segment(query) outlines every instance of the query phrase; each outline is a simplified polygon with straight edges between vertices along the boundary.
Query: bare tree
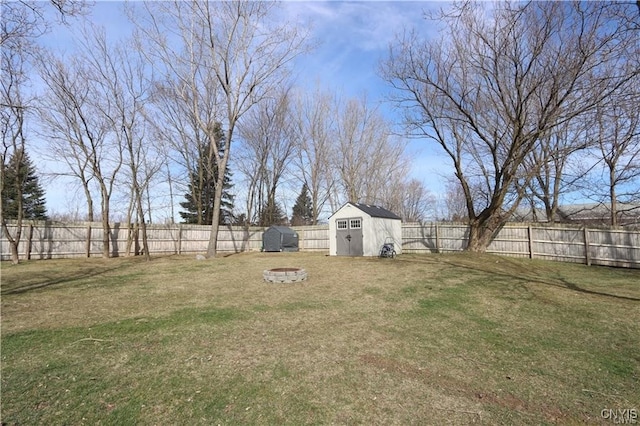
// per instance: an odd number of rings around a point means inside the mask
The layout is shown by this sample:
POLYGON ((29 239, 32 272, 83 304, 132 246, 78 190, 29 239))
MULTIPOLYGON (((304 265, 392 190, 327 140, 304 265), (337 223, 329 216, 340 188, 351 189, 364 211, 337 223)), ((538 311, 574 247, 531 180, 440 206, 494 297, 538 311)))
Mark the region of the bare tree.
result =
POLYGON ((414 178, 409 180, 405 175, 391 176, 385 189, 383 205, 400 216, 404 222, 419 222, 424 221, 427 217, 435 215, 435 197, 425 186, 422 182, 414 178))
POLYGON ((338 114, 336 140, 336 145, 332 152, 332 163, 337 173, 336 185, 334 185, 334 207, 347 201, 374 204, 386 204, 384 193, 393 188, 393 179, 408 174, 408 160, 405 154, 406 143, 392 133, 391 127, 377 109, 369 107, 365 95, 364 97, 351 99, 337 108, 338 114))
POLYGON ((138 227, 142 238, 143 251, 146 259, 150 259, 146 228, 144 201, 144 194, 148 190, 149 182, 160 168, 160 163, 152 155, 153 143, 145 140, 146 134, 145 104, 149 96, 149 82, 144 61, 140 54, 140 47, 131 40, 123 40, 110 44, 103 29, 96 27, 83 31, 81 44, 84 55, 85 62, 91 71, 91 83, 97 87, 104 96, 104 100, 95 103, 96 108, 105 119, 109 134, 117 141, 116 145, 122 148, 123 162, 127 165, 125 175, 129 188, 130 200, 126 223, 133 223, 131 212, 135 212, 136 220, 135 230, 130 227, 126 251, 129 255, 132 243, 138 241, 138 227))
POLYGON ((48 136, 50 151, 60 160, 64 160, 69 170, 69 174, 79 179, 87 198, 89 220, 93 220, 93 208, 92 185, 94 181, 100 194, 101 204, 101 217, 103 233, 102 244, 103 257, 110 257, 110 237, 111 231, 109 221, 111 196, 116 182, 116 178, 123 163, 123 147, 118 139, 113 133, 109 117, 105 115, 102 102, 109 102, 111 94, 98 84, 103 80, 99 69, 92 68, 90 58, 85 53, 63 59, 52 54, 43 55, 39 65, 42 78, 47 90, 40 100, 41 122, 44 135, 48 136))
POLYGON ((49 31, 52 23, 45 19, 47 6, 51 6, 55 9, 58 20, 65 23, 67 18, 84 14, 88 11, 89 2, 78 0, 52 0, 48 2, 8 1, 0 3, 1 17, 0 46, 5 49, 7 46, 20 44, 25 53, 32 54, 33 43, 36 39, 49 31))
POLYGON ((73 178, 81 185, 87 207, 86 218, 87 222, 85 254, 89 258, 91 251, 91 224, 94 220, 94 199, 92 189, 92 184, 94 180, 91 170, 91 156, 83 149, 85 132, 90 139, 100 141, 103 137, 104 129, 97 127, 90 128, 95 124, 83 120, 82 116, 74 118, 73 109, 89 109, 88 105, 84 107, 85 97, 81 93, 90 91, 86 82, 81 79, 75 81, 65 80, 66 69, 61 62, 57 63, 53 56, 45 54, 43 64, 47 64, 39 71, 43 74, 50 74, 50 92, 39 98, 39 104, 41 123, 41 133, 48 140, 47 153, 50 159, 65 163, 64 171, 54 174, 54 176, 69 176, 73 178), (78 103, 75 107, 73 103, 69 104, 69 109, 65 111, 65 100, 68 96, 78 103), (66 91, 78 93, 78 97, 66 91))
MULTIPOLYGON (((15 159, 16 164, 21 164, 26 144, 26 136, 25 131, 27 110, 31 101, 25 97, 24 88, 26 81, 25 71, 26 61, 23 52, 13 46, 1 49, 1 68, 3 77, 0 84, 1 89, 0 98, 1 107, 0 118, 0 130, 2 138, 2 146, 0 170, 0 191, 5 192, 5 178, 9 160, 14 155, 19 157, 15 159)), ((11 253, 12 264, 19 264, 19 257, 18 248, 21 238, 24 213, 22 204, 23 196, 22 190, 23 186, 16 175, 15 189, 17 206, 17 216, 15 226, 15 233, 11 233, 3 213, 5 205, 0 201, 0 219, 3 232, 9 242, 11 253)))
MULTIPOLYGON (((187 191, 189 187, 198 189, 207 178, 202 173, 213 173, 205 163, 204 167, 198 167, 203 158, 212 157, 214 154, 207 134, 200 129, 198 122, 189 107, 189 103, 184 102, 184 97, 188 94, 178 91, 178 83, 170 81, 155 81, 151 94, 152 109, 147 111, 148 121, 152 129, 153 138, 159 142, 165 159, 167 178, 171 184, 170 188, 171 192, 174 184, 181 190, 187 191)), ((218 142, 221 129, 218 125, 213 135, 218 142)), ((197 223, 204 223, 204 219, 201 214, 197 223)), ((200 204, 197 209, 200 213, 205 209, 200 204)), ((199 198, 196 202, 203 202, 199 198)), ((171 204, 173 209, 173 200, 171 204)))
MULTIPOLYGON (((51 24, 45 20, 43 4, 32 2, 4 2, 0 4, 1 16, 0 29, 1 72, 2 76, 0 105, 2 109, 0 115, 0 129, 3 144, 1 153, 0 184, 0 191, 4 190, 6 161, 13 155, 24 156, 27 137, 26 132, 28 113, 32 106, 32 100, 26 93, 26 85, 29 80, 29 70, 32 57, 36 51, 35 40, 49 30, 51 24)), ((0 202, 0 219, 4 233, 10 243, 12 263, 19 263, 18 246, 20 241, 23 216, 22 205, 18 205, 18 212, 15 235, 10 233, 2 211, 2 206, 0 202)), ((74 0, 50 2, 58 10, 60 19, 82 13, 85 9, 86 5, 74 0)), ((20 185, 18 185, 18 203, 21 203, 22 195, 20 185)), ((21 164, 21 158, 14 159, 21 164)))
POLYGON ((548 132, 543 136, 538 146, 528 154, 523 163, 525 170, 529 170, 534 175, 532 179, 528 180, 528 188, 523 188, 524 198, 528 199, 531 206, 534 220, 538 220, 536 210, 536 205, 542 204, 546 220, 550 223, 557 221, 562 195, 577 189, 578 182, 585 180, 586 171, 577 167, 576 154, 586 151, 589 145, 586 129, 591 124, 582 116, 578 116, 548 132))
MULTIPOLYGON (((2 2, 1 6, 2 16, 0 23, 0 67, 2 78, 0 82, 0 130, 2 138, 2 145, 0 169, 0 192, 6 191, 6 175, 9 159, 15 155, 16 164, 21 164, 25 149, 27 137, 26 132, 28 109, 32 108, 32 100, 26 94, 26 85, 28 81, 29 56, 34 46, 34 39, 43 33, 38 15, 25 5, 2 2)), ((24 214, 22 202, 23 198, 23 185, 17 173, 14 190, 16 194, 17 214, 14 233, 10 232, 4 213, 4 203, 0 201, 0 220, 3 232, 9 242, 12 264, 19 264, 19 258, 18 248, 21 239, 24 214)))
POLYGON ((383 66, 384 75, 396 89, 396 100, 407 111, 407 122, 414 134, 435 141, 450 158, 465 196, 470 229, 468 251, 483 251, 519 205, 523 191, 535 174, 523 167, 526 157, 541 144, 550 132, 573 118, 591 110, 638 73, 626 67, 618 68, 614 65, 627 55, 635 39, 610 21, 614 9, 628 6, 599 3, 529 2, 523 3, 499 2, 488 14, 485 4, 467 2, 453 6, 453 10, 440 16, 446 28, 440 38, 424 42, 414 33, 407 34, 391 48, 388 60, 383 66), (482 185, 483 198, 474 197, 474 185, 482 185))
POLYGON ((261 227, 273 224, 277 218, 270 217, 275 211, 275 207, 278 203, 276 196, 277 191, 290 168, 297 145, 293 128, 290 94, 290 90, 282 90, 274 98, 266 100, 255 108, 248 112, 238 129, 241 141, 239 160, 240 170, 245 176, 248 184, 247 209, 247 217, 250 221, 255 211, 257 218, 270 223, 260 223, 261 227), (268 210, 265 217, 264 209, 268 210))
POLYGON ((246 190, 245 209, 243 224, 248 232, 249 226, 258 222, 259 213, 260 213, 263 171, 266 167, 269 151, 263 147, 261 143, 250 144, 245 142, 254 138, 250 135, 253 131, 241 128, 239 132, 243 141, 234 160, 235 167, 244 178, 244 182, 246 190))
MULTIPOLYGON (((144 12, 136 18, 140 31, 150 43, 149 54, 167 76, 166 80, 178 85, 173 90, 188 107, 200 130, 209 135, 208 139, 213 142, 216 123, 222 123, 225 136, 224 142, 220 147, 212 144, 218 170, 226 170, 237 125, 243 116, 256 105, 265 100, 286 79, 288 66, 294 58, 304 51, 304 38, 297 26, 290 23, 274 24, 273 16, 275 4, 268 2, 239 1, 235 2, 218 2, 198 1, 188 2, 145 3, 144 12)), ((219 173, 214 202, 214 214, 207 252, 208 257, 215 257, 224 179, 224 173, 219 173)))
POLYGON ((638 112, 638 106, 640 102, 640 93, 638 89, 640 82, 636 83, 618 96, 612 98, 610 102, 601 106, 594 115, 593 137, 597 143, 595 153, 602 167, 603 185, 595 185, 594 188, 605 187, 610 208, 610 222, 612 226, 618 226, 619 205, 636 202, 640 199, 640 116, 638 112))
POLYGON ((465 194, 458 180, 454 177, 446 180, 445 186, 444 209, 444 219, 455 222, 466 221, 467 217, 467 207, 465 194))
POLYGON ((336 134, 335 97, 317 88, 312 93, 299 93, 294 104, 294 116, 292 117, 298 143, 294 162, 303 185, 308 188, 312 206, 312 224, 316 225, 326 202, 328 201, 336 180, 331 170, 330 160, 336 134))

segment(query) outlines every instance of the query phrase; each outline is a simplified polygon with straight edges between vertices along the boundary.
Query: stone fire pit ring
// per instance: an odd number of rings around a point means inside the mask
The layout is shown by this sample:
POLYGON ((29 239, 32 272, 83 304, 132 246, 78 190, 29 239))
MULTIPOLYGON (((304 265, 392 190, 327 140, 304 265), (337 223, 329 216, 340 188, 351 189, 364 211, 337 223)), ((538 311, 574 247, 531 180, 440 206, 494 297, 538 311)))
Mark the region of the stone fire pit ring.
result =
POLYGON ((291 268, 287 267, 285 268, 276 268, 263 271, 263 277, 265 282, 282 283, 290 283, 304 281, 307 279, 307 273, 305 269, 299 268, 291 268))

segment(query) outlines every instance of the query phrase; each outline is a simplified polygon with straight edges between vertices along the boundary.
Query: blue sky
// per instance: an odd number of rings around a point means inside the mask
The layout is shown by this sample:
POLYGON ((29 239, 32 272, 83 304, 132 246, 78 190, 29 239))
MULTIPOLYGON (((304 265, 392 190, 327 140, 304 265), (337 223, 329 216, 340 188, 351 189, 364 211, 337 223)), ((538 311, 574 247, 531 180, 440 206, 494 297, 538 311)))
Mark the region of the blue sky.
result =
MULTIPOLYGON (((379 63, 387 57, 389 45, 397 35, 406 29, 416 29, 425 37, 437 35, 437 31, 432 22, 424 19, 424 12, 446 6, 443 2, 357 1, 353 2, 332 1, 317 2, 284 2, 283 7, 291 19, 297 17, 301 22, 311 21, 312 37, 320 43, 315 50, 299 60, 296 66, 297 80, 301 85, 311 87, 318 81, 323 86, 348 96, 358 96, 365 93, 372 104, 378 105, 386 116, 400 127, 402 119, 400 114, 387 100, 391 87, 378 75, 379 63)), ((437 148, 423 141, 410 141, 408 149, 414 159, 412 174, 424 183, 434 193, 442 191, 443 181, 440 175, 449 174, 451 169, 444 164, 445 158, 437 148)))
MULTIPOLYGON (((389 44, 397 34, 406 29, 417 29, 426 37, 437 33, 432 23, 424 19, 424 10, 439 8, 446 5, 440 2, 332 1, 284 1, 282 5, 283 18, 310 27, 312 40, 317 44, 313 51, 297 60, 295 67, 297 85, 312 88, 317 85, 336 91, 346 97, 359 96, 366 93, 369 101, 374 105, 379 105, 386 117, 400 125, 400 115, 385 100, 391 88, 378 75, 379 62, 386 57, 389 44)), ((422 181, 428 189, 437 194, 442 191, 443 182, 442 175, 450 173, 446 160, 436 148, 422 141, 411 141, 408 148, 413 159, 412 176, 422 181)), ((108 33, 116 36, 128 31, 129 26, 123 15, 123 2, 96 2, 90 16, 93 21, 106 27, 108 33)), ((63 212, 71 205, 77 204, 80 211, 84 208, 82 197, 75 197, 66 190, 64 182, 54 181, 45 186, 47 193, 47 202, 50 212, 63 212)), ((59 27, 46 37, 45 44, 64 50, 73 49, 68 29, 59 27)))

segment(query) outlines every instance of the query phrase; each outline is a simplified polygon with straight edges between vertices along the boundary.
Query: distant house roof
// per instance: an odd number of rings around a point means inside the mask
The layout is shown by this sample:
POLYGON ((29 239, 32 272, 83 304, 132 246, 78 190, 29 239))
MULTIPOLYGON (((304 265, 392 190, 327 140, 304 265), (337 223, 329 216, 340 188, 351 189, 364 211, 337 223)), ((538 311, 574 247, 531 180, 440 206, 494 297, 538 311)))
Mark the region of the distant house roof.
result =
MULTIPOLYGON (((609 204, 599 203, 586 203, 582 204, 576 204, 559 206, 558 208, 556 220, 560 222, 595 223, 607 224, 610 220, 611 210, 609 204)), ((618 202, 617 207, 618 221, 621 225, 628 224, 635 224, 640 223, 640 204, 636 203, 626 203, 618 202)), ((545 210, 540 208, 536 208, 534 213, 531 208, 524 207, 518 209, 513 215, 512 220, 535 221, 545 222, 547 218, 545 210)))
POLYGON ((373 205, 358 203, 349 202, 345 205, 349 204, 359 209, 371 217, 392 219, 397 220, 401 220, 401 217, 386 209, 382 207, 373 205))

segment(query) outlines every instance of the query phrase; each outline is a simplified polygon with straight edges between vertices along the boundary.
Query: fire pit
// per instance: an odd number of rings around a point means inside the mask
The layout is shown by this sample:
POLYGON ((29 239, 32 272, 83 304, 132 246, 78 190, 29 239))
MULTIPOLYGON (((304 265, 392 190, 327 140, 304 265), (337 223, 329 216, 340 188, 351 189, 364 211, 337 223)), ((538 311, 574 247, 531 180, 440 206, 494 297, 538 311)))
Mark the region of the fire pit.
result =
POLYGON ((273 268, 275 269, 264 270, 263 275, 264 281, 268 282, 281 283, 291 283, 295 282, 304 281, 307 279, 307 273, 305 269, 299 268, 273 268))

